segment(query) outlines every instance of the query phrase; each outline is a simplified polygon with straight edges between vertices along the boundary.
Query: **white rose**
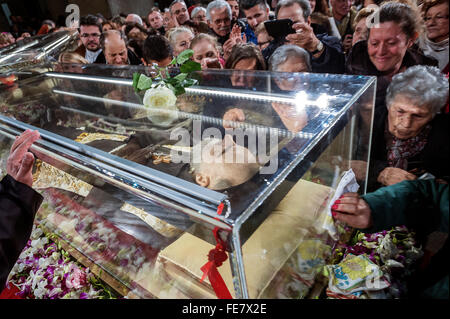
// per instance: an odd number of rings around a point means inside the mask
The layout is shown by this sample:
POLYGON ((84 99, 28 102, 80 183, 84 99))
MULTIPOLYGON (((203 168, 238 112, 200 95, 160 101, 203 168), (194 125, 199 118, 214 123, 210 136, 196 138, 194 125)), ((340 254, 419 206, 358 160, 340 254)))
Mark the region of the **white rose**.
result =
POLYGON ((164 86, 158 86, 160 87, 148 89, 145 94, 143 100, 144 106, 148 108, 147 113, 148 118, 155 124, 163 125, 167 125, 171 123, 177 119, 177 110, 176 103, 177 99, 175 95, 172 90, 164 86))

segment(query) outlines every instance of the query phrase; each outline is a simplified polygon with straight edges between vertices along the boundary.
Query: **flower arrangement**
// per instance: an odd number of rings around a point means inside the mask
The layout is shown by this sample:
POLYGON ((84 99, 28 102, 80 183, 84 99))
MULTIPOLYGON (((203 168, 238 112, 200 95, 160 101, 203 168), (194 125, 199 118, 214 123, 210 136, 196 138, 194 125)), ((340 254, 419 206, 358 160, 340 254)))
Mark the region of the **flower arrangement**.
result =
POLYGON ((45 234, 39 226, 34 225, 32 233, 28 242, 15 265, 10 273, 8 284, 13 284, 20 289, 19 296, 23 298, 34 299, 114 299, 119 297, 111 289, 102 283, 102 281, 90 272, 89 268, 83 266, 77 262, 65 251, 60 248, 60 246, 51 240, 51 235, 45 234))
MULTIPOLYGON (((379 293, 385 298, 401 298, 406 292, 405 282, 406 278, 412 274, 415 262, 422 256, 423 252, 414 239, 414 233, 409 231, 405 226, 397 226, 390 230, 385 230, 381 232, 369 234, 357 231, 348 244, 340 243, 335 249, 330 264, 337 264, 350 256, 363 256, 379 268, 383 274, 383 278, 391 285, 379 293)), ((367 298, 366 293, 361 296, 367 298)))
POLYGON ((177 117, 177 113, 178 109, 176 105, 177 100, 177 96, 185 93, 185 88, 198 83, 198 80, 194 79, 190 73, 201 70, 200 64, 191 60, 194 50, 188 49, 179 54, 176 58, 173 59, 169 66, 179 65, 181 73, 173 77, 170 76, 167 68, 160 68, 155 66, 159 74, 155 77, 156 83, 149 77, 143 74, 137 73, 133 73, 133 87, 136 93, 140 93, 145 92, 143 99, 143 103, 147 109, 147 116, 154 124, 166 125, 172 123, 177 117))

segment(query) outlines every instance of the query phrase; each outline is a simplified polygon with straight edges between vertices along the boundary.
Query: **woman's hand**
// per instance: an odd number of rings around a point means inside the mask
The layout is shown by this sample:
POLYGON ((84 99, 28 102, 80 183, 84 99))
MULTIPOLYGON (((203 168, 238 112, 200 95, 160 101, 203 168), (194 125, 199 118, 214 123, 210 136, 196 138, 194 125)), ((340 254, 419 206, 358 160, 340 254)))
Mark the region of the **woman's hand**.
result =
POLYGON ((16 139, 11 147, 10 154, 7 160, 7 174, 8 174, 17 181, 32 187, 33 179, 32 173, 32 169, 34 162, 34 155, 28 151, 31 146, 40 136, 38 131, 27 130, 18 137, 16 139))
POLYGON ((407 180, 413 180, 417 179, 416 175, 415 175, 404 170, 399 168, 391 167, 386 167, 379 175, 377 179, 377 181, 385 186, 393 185, 394 184, 407 180))
POLYGON ((201 60, 201 66, 202 70, 214 68, 218 69, 222 69, 223 68, 218 58, 205 58, 201 60))
POLYGON ((352 227, 362 229, 370 228, 372 225, 371 209, 365 200, 360 197, 357 193, 345 193, 337 200, 332 207, 332 214, 335 219, 343 222, 352 227))

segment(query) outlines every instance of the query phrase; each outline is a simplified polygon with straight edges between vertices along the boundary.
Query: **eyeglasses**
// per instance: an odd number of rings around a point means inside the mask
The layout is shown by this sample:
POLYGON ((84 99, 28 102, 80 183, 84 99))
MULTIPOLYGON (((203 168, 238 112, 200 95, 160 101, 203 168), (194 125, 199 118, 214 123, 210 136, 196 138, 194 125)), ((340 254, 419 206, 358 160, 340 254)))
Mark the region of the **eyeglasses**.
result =
POLYGON ((86 38, 92 37, 93 38, 97 38, 101 36, 102 35, 98 33, 86 34, 88 33, 85 33, 81 34, 81 37, 86 38))
POLYGON ((447 20, 449 17, 449 15, 437 15, 433 17, 424 17, 424 21, 427 22, 432 21, 430 20, 435 20, 437 22, 442 22, 443 20, 447 20))

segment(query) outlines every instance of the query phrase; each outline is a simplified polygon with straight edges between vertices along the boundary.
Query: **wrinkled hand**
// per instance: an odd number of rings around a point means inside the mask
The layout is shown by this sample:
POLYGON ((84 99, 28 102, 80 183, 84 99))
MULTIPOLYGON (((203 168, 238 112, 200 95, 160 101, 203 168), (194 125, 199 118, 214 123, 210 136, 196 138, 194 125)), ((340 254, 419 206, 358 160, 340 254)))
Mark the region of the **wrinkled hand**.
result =
POLYGON ((294 34, 290 34, 286 36, 286 40, 291 44, 296 45, 303 48, 308 51, 311 52, 315 51, 319 43, 319 41, 315 35, 312 28, 309 24, 305 23, 296 23, 292 26, 296 33, 294 34))
POLYGON ((27 185, 31 187, 33 182, 32 169, 34 162, 34 155, 28 151, 31 146, 40 136, 38 131, 25 130, 18 138, 17 136, 11 148, 10 154, 7 160, 7 174, 8 174, 17 181, 27 185))
POLYGON ((399 168, 391 167, 386 167, 379 175, 377 179, 377 181, 385 186, 393 185, 394 184, 407 180, 413 180, 417 179, 416 175, 415 175, 404 170, 399 168))
POLYGON ((236 24, 235 24, 232 29, 229 38, 234 40, 235 44, 242 43, 246 43, 246 35, 242 33, 241 27, 240 27, 236 24))
POLYGON ((363 180, 366 178, 367 167, 367 163, 366 161, 356 160, 351 160, 350 165, 355 174, 355 176, 358 181, 363 180))
POLYGON ((232 128, 232 127, 227 121, 241 122, 245 121, 245 115, 242 109, 236 108, 234 108, 229 110, 224 114, 223 119, 223 127, 226 128, 232 128))
POLYGON ((344 38, 342 42, 342 44, 344 52, 348 52, 351 48, 352 47, 353 35, 351 34, 347 34, 344 38))
POLYGON ((235 40, 231 38, 229 38, 223 45, 223 52, 224 52, 223 56, 225 60, 228 60, 231 54, 231 52, 233 48, 236 44, 235 40))
POLYGON ((221 69, 223 68, 218 58, 205 58, 201 60, 201 68, 204 69, 213 68, 217 68, 221 69))
POLYGON ((370 228, 373 224, 371 214, 371 210, 369 206, 365 200, 361 198, 357 193, 345 193, 337 200, 332 207, 332 214, 336 220, 343 222, 352 227, 362 229, 370 228))
POLYGON ((223 47, 224 55, 226 61, 229 57, 233 48, 236 44, 245 43, 247 42, 246 36, 245 34, 241 35, 241 28, 236 24, 235 24, 232 29, 228 40, 224 43, 223 47))

